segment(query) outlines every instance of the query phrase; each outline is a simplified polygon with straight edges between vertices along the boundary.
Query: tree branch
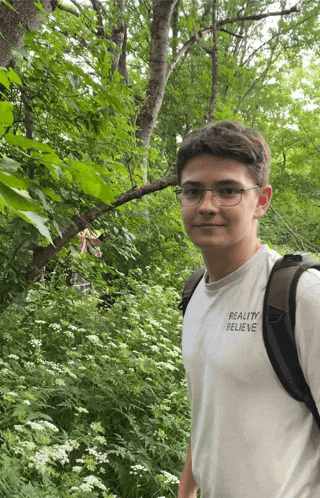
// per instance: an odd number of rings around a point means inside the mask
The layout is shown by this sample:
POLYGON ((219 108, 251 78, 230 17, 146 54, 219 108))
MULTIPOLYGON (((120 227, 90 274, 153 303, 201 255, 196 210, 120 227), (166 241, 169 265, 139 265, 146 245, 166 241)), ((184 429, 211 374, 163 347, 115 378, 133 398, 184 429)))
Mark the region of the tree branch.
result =
POLYGON ((77 7, 80 12, 82 12, 83 7, 75 0, 70 0, 71 2, 72 3, 77 7))
POLYGON ((170 186, 178 185, 177 175, 173 175, 168 177, 160 179, 150 184, 134 188, 118 196, 113 205, 108 205, 101 203, 98 209, 93 209, 89 211, 83 216, 75 216, 73 222, 62 236, 54 239, 54 245, 51 244, 46 247, 33 246, 34 255, 31 267, 26 277, 28 282, 32 282, 42 268, 47 265, 50 260, 70 241, 91 222, 106 213, 114 210, 120 206, 135 199, 139 199, 154 192, 163 190, 170 186))
POLYGON ((59 10, 65 11, 75 16, 80 17, 80 16, 79 12, 76 11, 70 8, 65 6, 58 3, 56 6, 56 8, 61 9, 59 10))
POLYGON ((236 115, 245 99, 249 94, 256 84, 261 80, 262 82, 263 83, 266 76, 271 65, 273 61, 273 59, 274 51, 271 51, 271 54, 266 66, 266 67, 262 73, 254 80, 245 93, 240 100, 234 112, 236 115))
POLYGON ((241 21, 250 20, 260 20, 269 17, 273 16, 277 16, 288 15, 292 13, 296 13, 300 12, 298 8, 299 3, 297 4, 290 9, 274 12, 268 12, 264 14, 249 15, 230 18, 217 22, 217 30, 219 30, 223 25, 241 21))
MULTIPOLYGON (((196 41, 196 39, 194 35, 193 37, 189 39, 177 53, 174 57, 170 64, 168 65, 167 72, 167 81, 172 71, 175 67, 180 59, 185 55, 186 55, 189 49, 196 41)), ((209 28, 205 28, 202 30, 198 32, 199 38, 200 37, 204 34, 206 34, 211 33, 212 29, 211 27, 209 28)))
POLYGON ((195 27, 193 27, 193 29, 195 40, 204 51, 209 54, 212 55, 212 48, 207 47, 201 40, 199 35, 195 27))
POLYGON ((229 34, 238 38, 242 39, 243 37, 243 35, 240 35, 236 33, 234 33, 226 29, 222 28, 218 30, 229 34))

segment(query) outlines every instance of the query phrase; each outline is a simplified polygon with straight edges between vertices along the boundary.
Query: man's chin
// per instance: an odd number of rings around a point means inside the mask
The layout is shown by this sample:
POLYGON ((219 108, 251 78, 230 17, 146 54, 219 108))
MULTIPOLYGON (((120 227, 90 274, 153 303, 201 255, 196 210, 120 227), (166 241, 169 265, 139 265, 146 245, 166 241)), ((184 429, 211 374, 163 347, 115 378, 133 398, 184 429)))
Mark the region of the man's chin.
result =
POLYGON ((192 243, 196 246, 201 249, 221 249, 225 248, 225 249, 230 246, 230 242, 227 241, 222 239, 219 240, 218 238, 213 239, 209 240, 204 237, 193 237, 195 238, 190 238, 192 243))

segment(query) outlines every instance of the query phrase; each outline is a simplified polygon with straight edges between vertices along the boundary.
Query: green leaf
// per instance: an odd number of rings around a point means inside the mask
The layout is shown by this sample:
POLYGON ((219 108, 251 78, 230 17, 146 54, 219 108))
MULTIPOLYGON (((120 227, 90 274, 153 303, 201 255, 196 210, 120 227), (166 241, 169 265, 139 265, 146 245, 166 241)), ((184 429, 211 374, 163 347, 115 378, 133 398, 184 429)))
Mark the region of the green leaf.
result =
POLYGON ((4 135, 5 131, 6 133, 6 128, 1 124, 0 125, 0 136, 4 135))
POLYGON ((5 171, 15 171, 22 165, 16 161, 10 158, 6 157, 5 157, 0 160, 0 170, 5 171))
POLYGON ((29 182, 27 178, 19 178, 10 172, 4 171, 0 171, 0 182, 10 187, 18 189, 24 189, 28 188, 29 184, 29 182))
POLYGON ((7 74, 8 78, 13 82, 21 86, 22 84, 22 82, 20 78, 16 72, 10 67, 7 74))
POLYGON ((8 7, 10 9, 17 13, 17 10, 6 0, 0 0, 0 3, 2 3, 8 7))
POLYGON ((42 189, 45 194, 55 200, 59 202, 62 202, 61 196, 57 194, 52 190, 54 189, 48 188, 44 188, 42 189))
POLYGON ((48 219, 45 215, 40 212, 30 211, 18 211, 19 216, 29 223, 30 223, 36 227, 43 236, 49 240, 52 245, 53 243, 50 233, 48 229, 44 223, 49 220, 48 219))
POLYGON ((40 2, 33 2, 36 7, 42 12, 46 14, 50 14, 49 13, 43 6, 40 2))
POLYGON ((14 119, 13 114, 13 106, 11 102, 0 102, 0 123, 4 124, 5 126, 9 126, 12 124, 14 119))
POLYGON ((10 85, 6 72, 4 70, 0 69, 0 82, 5 88, 10 89, 10 85))
POLYGON ((0 182, 0 195, 6 204, 10 207, 16 210, 29 211, 34 211, 39 210, 40 204, 35 201, 25 192, 20 191, 13 188, 11 188, 4 184, 0 182))
POLYGON ((48 152, 54 152, 52 148, 49 145, 29 139, 19 135, 14 135, 11 133, 6 133, 5 138, 6 142, 12 145, 16 145, 22 147, 26 149, 33 148, 43 151, 48 152))
POLYGON ((114 201, 116 197, 116 193, 114 191, 114 185, 108 185, 104 183, 105 184, 101 186, 101 189, 98 197, 101 200, 106 204, 110 205, 114 201))

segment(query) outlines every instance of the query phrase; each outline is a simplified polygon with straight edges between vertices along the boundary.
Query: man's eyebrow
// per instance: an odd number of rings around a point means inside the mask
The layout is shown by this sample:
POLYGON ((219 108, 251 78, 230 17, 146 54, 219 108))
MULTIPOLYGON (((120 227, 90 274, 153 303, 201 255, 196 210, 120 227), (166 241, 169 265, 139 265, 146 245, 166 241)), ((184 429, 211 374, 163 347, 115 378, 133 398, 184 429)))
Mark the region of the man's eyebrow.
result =
MULTIPOLYGON (((243 188, 243 185, 239 182, 237 180, 231 179, 227 179, 218 182, 214 184, 217 185, 233 185, 243 188)), ((188 180, 180 185, 182 186, 180 187, 188 185, 197 186, 202 186, 202 183, 197 181, 188 180)))

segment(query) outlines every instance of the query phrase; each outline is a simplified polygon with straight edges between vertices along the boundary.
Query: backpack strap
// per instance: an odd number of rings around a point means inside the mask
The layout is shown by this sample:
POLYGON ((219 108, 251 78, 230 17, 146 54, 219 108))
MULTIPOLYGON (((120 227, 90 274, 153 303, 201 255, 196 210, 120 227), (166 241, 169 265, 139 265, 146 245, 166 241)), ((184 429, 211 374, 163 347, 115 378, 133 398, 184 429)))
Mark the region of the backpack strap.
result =
POLYGON ((184 287, 182 295, 182 299, 178 307, 182 312, 183 316, 184 316, 186 309, 191 298, 195 290, 202 278, 205 272, 205 267, 203 267, 198 270, 192 273, 192 274, 187 281, 184 287))
POLYGON ((270 274, 265 294, 263 312, 263 336, 266 349, 271 363, 281 383, 288 393, 295 399, 305 403, 312 413, 320 429, 320 416, 300 365, 294 334, 296 303, 296 293, 298 281, 303 272, 310 268, 320 269, 320 264, 314 260, 306 253, 287 254, 276 262, 270 274))

